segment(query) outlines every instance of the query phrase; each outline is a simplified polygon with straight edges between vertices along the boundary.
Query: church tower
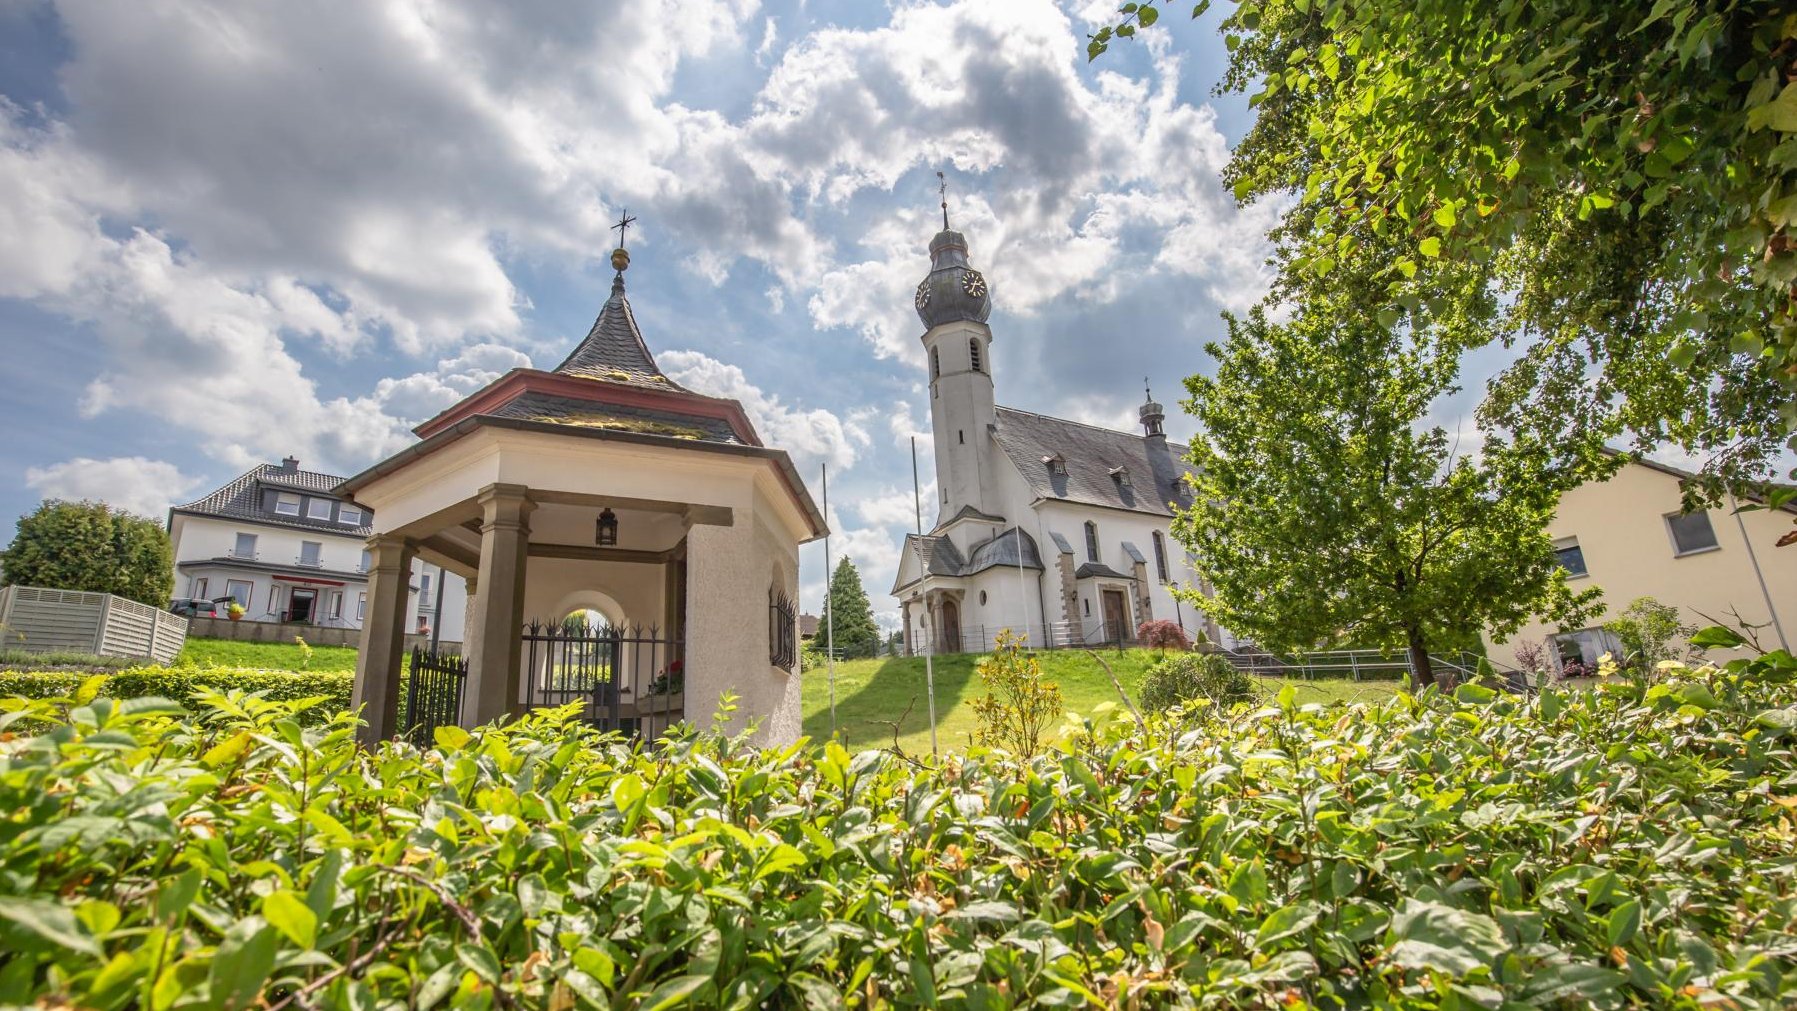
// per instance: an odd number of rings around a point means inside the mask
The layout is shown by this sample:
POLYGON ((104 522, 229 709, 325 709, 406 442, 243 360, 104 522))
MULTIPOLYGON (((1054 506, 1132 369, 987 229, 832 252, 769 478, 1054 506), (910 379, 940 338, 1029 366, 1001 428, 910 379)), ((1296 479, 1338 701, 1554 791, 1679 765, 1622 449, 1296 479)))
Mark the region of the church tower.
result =
POLYGON ((990 330, 986 322, 991 311, 991 294, 984 276, 969 265, 965 236, 949 228, 945 202, 943 228, 930 242, 931 270, 916 290, 914 305, 926 329, 922 336, 928 369, 938 493, 939 525, 968 507, 991 513, 997 500, 995 462, 988 451, 995 421, 990 330))

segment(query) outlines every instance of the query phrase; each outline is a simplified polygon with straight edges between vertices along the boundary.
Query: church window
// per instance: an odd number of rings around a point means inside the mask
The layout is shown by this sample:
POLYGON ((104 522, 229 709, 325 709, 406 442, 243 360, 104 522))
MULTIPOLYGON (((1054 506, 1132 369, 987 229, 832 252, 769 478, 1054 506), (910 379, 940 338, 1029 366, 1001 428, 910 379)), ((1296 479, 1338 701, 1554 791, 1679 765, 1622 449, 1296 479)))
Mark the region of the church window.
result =
POLYGON ((1087 553, 1089 561, 1095 562, 1099 561, 1099 552, 1097 526, 1093 521, 1087 521, 1084 525, 1087 553))
POLYGON ((936 379, 940 377, 940 365, 939 348, 932 347, 930 353, 931 376, 932 380, 936 379))
POLYGON ((1091 613, 1089 597, 1082 600, 1085 616, 1090 616, 1091 613))
POLYGON ((964 430, 958 430, 957 434, 958 436, 958 444, 965 444, 964 430))
POLYGON ((1169 571, 1163 534, 1159 531, 1154 531, 1152 537, 1158 575, 1160 582, 1165 583, 1169 582, 1169 571))
POLYGON ((976 372, 983 372, 980 345, 977 339, 969 339, 970 361, 972 370, 976 372))

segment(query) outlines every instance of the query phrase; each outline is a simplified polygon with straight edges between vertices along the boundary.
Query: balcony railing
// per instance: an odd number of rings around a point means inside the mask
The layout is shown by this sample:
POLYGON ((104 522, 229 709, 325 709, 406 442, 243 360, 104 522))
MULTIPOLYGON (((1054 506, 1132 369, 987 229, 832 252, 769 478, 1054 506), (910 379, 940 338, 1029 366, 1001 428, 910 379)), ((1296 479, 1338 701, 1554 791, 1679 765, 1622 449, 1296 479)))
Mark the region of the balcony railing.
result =
POLYGON ((311 568, 322 568, 323 564, 322 557, 316 557, 309 560, 303 556, 296 557, 295 565, 311 568))
POLYGON ((259 553, 253 550, 246 552, 233 548, 227 551, 226 557, 237 560, 256 561, 259 553))

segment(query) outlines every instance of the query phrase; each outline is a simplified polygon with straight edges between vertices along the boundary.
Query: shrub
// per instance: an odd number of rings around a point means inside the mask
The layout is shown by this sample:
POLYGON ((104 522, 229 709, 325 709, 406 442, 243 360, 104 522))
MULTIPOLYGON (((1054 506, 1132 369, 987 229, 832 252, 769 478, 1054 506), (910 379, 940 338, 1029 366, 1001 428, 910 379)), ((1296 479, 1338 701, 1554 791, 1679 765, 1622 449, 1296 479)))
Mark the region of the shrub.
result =
POLYGON ((301 728, 292 705, 213 695, 199 717, 172 716, 154 700, 60 707, 0 700, 0 710, 57 723, 44 737, 0 736, 0 1004, 73 1007, 217 1007, 481 1007, 1118 1006, 1468 1008, 1793 1007, 1797 965, 1791 940, 1790 784, 1796 775, 1797 663, 1776 654, 1721 670, 1677 671, 1657 687, 1622 682, 1527 702, 1468 684, 1453 694, 1340 709, 1279 704, 1254 719, 1202 717, 1172 735, 1114 720, 1028 763, 995 752, 928 765, 833 745, 757 750, 736 739, 681 733, 641 750, 547 712, 498 728, 440 731, 435 748, 356 749, 347 719, 301 728))
MULTIPOLYGON (((114 699, 161 697, 189 707, 196 705, 204 688, 264 693, 271 700, 294 701, 314 696, 326 697, 313 715, 348 709, 351 705, 354 674, 350 672, 299 673, 222 668, 142 666, 104 675, 98 691, 114 699)), ((74 670, 70 672, 0 672, 0 697, 17 696, 29 699, 46 699, 75 695, 91 674, 74 670)))
POLYGON ((1165 619, 1145 621, 1139 624, 1136 630, 1136 638, 1142 646, 1164 651, 1170 649, 1185 651, 1191 649, 1191 642, 1184 630, 1177 623, 1165 619))
POLYGON ((117 669, 142 664, 143 658, 104 656, 81 652, 57 650, 37 652, 20 649, 0 649, 0 667, 24 668, 28 669, 52 667, 72 667, 90 670, 117 669))
POLYGON ((1159 712, 1200 700, 1226 705, 1254 698, 1255 691, 1252 679, 1229 663, 1222 655, 1189 653, 1165 658, 1147 669, 1139 690, 1140 704, 1146 711, 1159 712))
POLYGON ((1659 602, 1650 596, 1636 598, 1614 619, 1604 624, 1604 628, 1616 636, 1622 647, 1618 662, 1622 667, 1652 677, 1660 661, 1674 658, 1680 651, 1673 643, 1686 640, 1697 631, 1695 627, 1682 623, 1679 608, 1659 602))
POLYGON ((977 735, 980 744, 1001 748, 1026 759, 1038 753, 1049 728, 1063 713, 1063 704, 1059 686, 1043 677, 1039 662, 1033 657, 1023 653, 1021 640, 1007 629, 1000 631, 994 653, 976 668, 988 694, 972 703, 979 728, 977 735))

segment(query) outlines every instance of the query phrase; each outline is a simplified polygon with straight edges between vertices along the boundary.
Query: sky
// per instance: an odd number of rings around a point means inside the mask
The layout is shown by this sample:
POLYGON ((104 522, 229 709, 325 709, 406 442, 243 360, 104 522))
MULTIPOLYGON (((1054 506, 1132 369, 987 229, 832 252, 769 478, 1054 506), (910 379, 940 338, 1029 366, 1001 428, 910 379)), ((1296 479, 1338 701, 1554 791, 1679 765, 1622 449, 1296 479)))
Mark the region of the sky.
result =
MULTIPOLYGON (((903 535, 913 524, 910 441, 916 435, 925 503, 934 502, 923 355, 910 292, 928 270, 927 241, 940 225, 936 171, 947 176, 952 217, 994 293, 992 368, 1000 404, 1132 430, 1146 375, 1171 406, 1181 377, 1212 368, 1202 345, 1223 335, 1222 312, 1259 301, 1270 278, 1264 234, 1280 208, 1234 205, 1218 175, 1250 121, 1245 97, 1211 93, 1225 63, 1216 10, 1197 21, 1178 19, 1088 65, 1084 39, 1117 5, 1015 0, 877 5, 863 2, 350 0, 301 4, 150 0, 126 5, 0 0, 0 527, 47 497, 100 499, 156 517, 256 464, 296 455, 306 469, 350 475, 414 441, 409 429, 515 366, 554 367, 586 332, 610 290, 611 221, 631 212, 629 295, 647 341, 668 376, 696 391, 741 400, 765 442, 789 451, 817 497, 820 467, 830 468, 831 551, 858 564, 882 624, 897 624, 890 589, 903 535)), ((826 577, 821 542, 802 549, 802 605, 817 611, 826 577)), ((1177 439, 1191 433, 1190 418, 1174 410, 1167 425, 1177 439)))

